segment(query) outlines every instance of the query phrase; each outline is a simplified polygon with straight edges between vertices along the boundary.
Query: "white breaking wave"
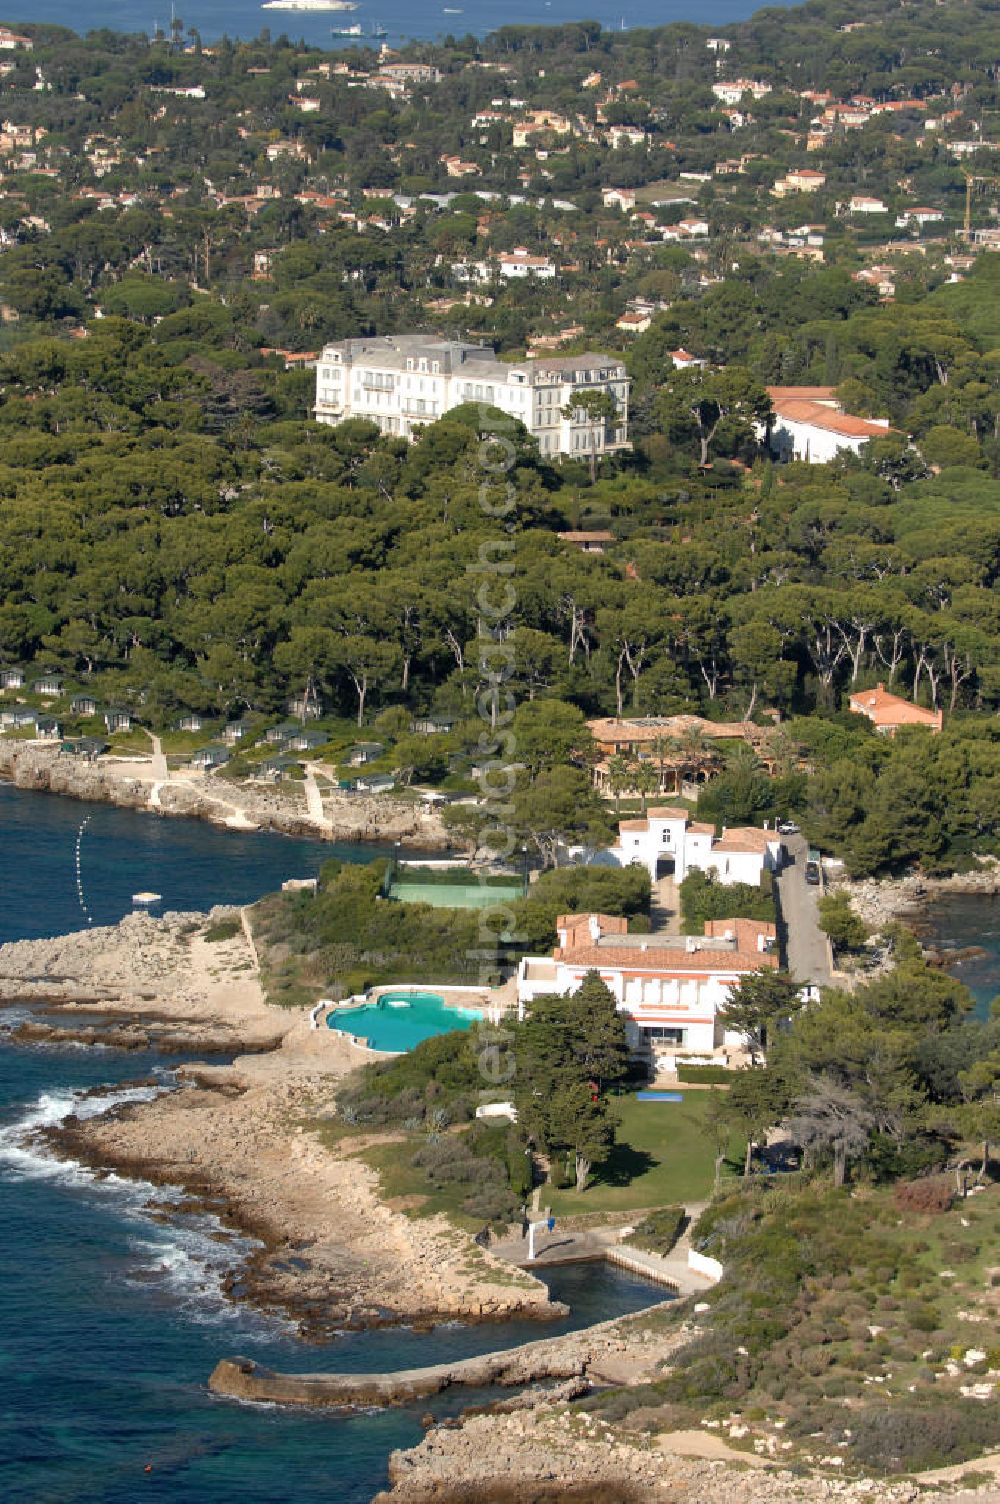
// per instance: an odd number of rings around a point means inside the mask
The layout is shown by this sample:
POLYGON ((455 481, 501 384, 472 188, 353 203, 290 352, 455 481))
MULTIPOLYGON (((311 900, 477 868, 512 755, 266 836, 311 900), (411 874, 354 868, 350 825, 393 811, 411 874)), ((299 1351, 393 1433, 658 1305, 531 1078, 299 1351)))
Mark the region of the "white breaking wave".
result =
POLYGON ((93 1174, 74 1160, 57 1158, 39 1135, 42 1129, 58 1126, 73 1114, 82 1119, 90 1119, 101 1115, 120 1105, 151 1100, 168 1087, 159 1084, 109 1090, 105 1093, 89 1095, 82 1089, 76 1091, 68 1089, 43 1092, 18 1120, 0 1129, 0 1179, 94 1180, 93 1174))
POLYGON ((128 1243, 136 1259, 128 1284, 164 1288, 190 1319, 203 1324, 240 1319, 245 1339, 274 1337, 276 1330, 294 1332, 294 1325, 279 1318, 266 1317, 226 1298, 222 1282, 258 1244, 232 1233, 214 1215, 184 1213, 184 1190, 110 1172, 99 1174, 74 1159, 57 1157, 39 1132, 60 1125, 71 1115, 91 1120, 121 1105, 152 1100, 163 1092, 178 1089, 172 1073, 160 1070, 162 1084, 115 1088, 96 1093, 69 1089, 45 1091, 16 1121, 0 1128, 0 1180, 56 1182, 95 1196, 113 1195, 116 1213, 142 1228, 128 1243), (162 1224, 154 1220, 152 1202, 159 1213, 176 1205, 178 1217, 162 1224))

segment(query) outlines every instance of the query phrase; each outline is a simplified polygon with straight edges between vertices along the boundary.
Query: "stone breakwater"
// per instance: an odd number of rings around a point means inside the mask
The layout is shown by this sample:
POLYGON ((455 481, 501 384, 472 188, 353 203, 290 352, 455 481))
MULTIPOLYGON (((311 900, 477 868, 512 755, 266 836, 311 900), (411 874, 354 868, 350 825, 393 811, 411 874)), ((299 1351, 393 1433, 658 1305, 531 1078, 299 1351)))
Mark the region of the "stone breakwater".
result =
MULTIPOLYGON (((652 1374, 655 1364, 685 1340, 689 1330, 680 1323, 664 1333, 655 1322, 657 1313, 670 1307, 654 1307, 637 1317, 614 1318, 577 1331, 470 1358, 415 1369, 381 1373, 277 1373, 246 1358, 221 1359, 209 1379, 209 1387, 215 1393, 242 1400, 326 1406, 388 1406, 402 1404, 455 1387, 521 1386, 555 1379, 583 1380, 571 1387, 574 1393, 586 1393, 590 1386, 588 1374, 600 1375, 626 1361, 631 1371, 652 1374), (654 1322, 644 1327, 640 1322, 652 1315, 654 1322)), ((555 1315, 568 1309, 555 1301, 550 1308, 555 1315)))
POLYGON ((240 829, 255 829, 302 837, 351 842, 398 842, 428 850, 446 849, 451 843, 437 812, 386 795, 375 798, 330 794, 323 800, 323 820, 317 819, 308 812, 300 789, 293 785, 269 787, 250 782, 236 783, 186 771, 157 781, 151 760, 104 757, 91 764, 78 757, 61 755, 57 747, 48 744, 0 739, 0 776, 20 788, 172 816, 198 818, 240 829))

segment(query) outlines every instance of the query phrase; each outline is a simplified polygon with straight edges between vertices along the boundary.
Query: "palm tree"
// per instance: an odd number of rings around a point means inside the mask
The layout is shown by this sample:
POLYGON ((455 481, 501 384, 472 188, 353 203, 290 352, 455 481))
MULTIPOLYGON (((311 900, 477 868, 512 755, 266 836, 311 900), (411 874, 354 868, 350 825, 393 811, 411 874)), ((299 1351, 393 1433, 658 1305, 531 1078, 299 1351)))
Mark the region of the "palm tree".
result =
POLYGON ((616 754, 607 763, 608 784, 615 799, 615 807, 616 819, 620 814, 620 801, 622 793, 631 787, 632 781, 632 768, 628 759, 623 754, 616 754))
POLYGON ((641 796, 641 811, 645 815, 647 811, 647 800, 648 794, 657 792, 659 785, 659 776, 652 762, 639 760, 632 767, 632 786, 641 796))
POLYGON ((660 783, 660 792, 664 791, 665 768, 669 764, 674 767, 675 775, 675 793, 676 791, 676 766, 678 751, 678 741, 676 737, 666 734, 656 736, 651 744, 651 750, 658 763, 660 783))

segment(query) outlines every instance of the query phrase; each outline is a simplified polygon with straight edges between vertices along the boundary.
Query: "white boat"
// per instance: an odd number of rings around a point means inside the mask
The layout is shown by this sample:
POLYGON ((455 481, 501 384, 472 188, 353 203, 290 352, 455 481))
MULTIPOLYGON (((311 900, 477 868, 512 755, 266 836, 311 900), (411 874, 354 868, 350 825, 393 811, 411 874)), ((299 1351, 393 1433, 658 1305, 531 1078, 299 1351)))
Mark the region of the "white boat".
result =
POLYGON ((338 28, 331 28, 331 36, 340 37, 359 37, 363 35, 362 27, 360 23, 356 23, 352 25, 338 28))
POLYGON ((132 901, 134 905, 143 906, 150 906, 161 901, 162 895, 151 891, 143 890, 132 895, 132 901))
POLYGON ((265 0, 260 8, 265 9, 282 10, 304 12, 350 12, 358 9, 358 0, 265 0))

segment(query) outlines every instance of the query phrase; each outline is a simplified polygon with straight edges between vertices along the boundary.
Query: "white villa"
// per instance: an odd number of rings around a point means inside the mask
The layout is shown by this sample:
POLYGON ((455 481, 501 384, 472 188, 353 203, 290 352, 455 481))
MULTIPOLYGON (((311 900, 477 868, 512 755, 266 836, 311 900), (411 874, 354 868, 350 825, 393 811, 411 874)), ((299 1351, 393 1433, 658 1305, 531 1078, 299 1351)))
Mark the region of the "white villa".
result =
POLYGON ((542 455, 599 455, 628 448, 629 377, 620 356, 593 352, 524 360, 511 364, 498 361, 492 348, 428 335, 410 334, 347 340, 324 346, 317 368, 315 418, 320 422, 333 425, 358 416, 376 422, 383 433, 413 438, 420 428, 462 403, 485 403, 519 419, 537 440, 542 455), (616 410, 614 418, 590 417, 585 413, 563 414, 574 394, 594 392, 612 396, 616 410))
POLYGON ((741 1052, 746 1042, 737 1031, 727 1030, 722 1013, 731 989, 745 974, 777 968, 775 925, 742 918, 706 922, 705 935, 629 934, 625 918, 589 913, 560 916, 556 921, 558 944, 550 957, 524 957, 520 963, 517 980, 519 1018, 524 1016, 535 998, 548 994, 569 995, 578 989, 589 972, 597 972, 615 996, 619 1010, 627 1015, 629 1038, 635 1051, 651 1050, 663 1068, 672 1069, 676 1053, 712 1056, 717 1051, 741 1052))
POLYGON ((748 827, 730 828, 716 838, 713 825, 692 821, 687 810, 673 807, 650 808, 645 818, 619 821, 619 842, 606 853, 606 859, 616 866, 642 865, 646 867, 653 882, 665 875, 672 875, 678 884, 693 870, 714 871, 720 884, 748 883, 759 886, 764 871, 778 872, 781 868, 784 848, 778 832, 748 827))
MULTIPOLYGON (((867 419, 844 413, 832 387, 774 387, 768 388, 775 417, 769 437, 771 452, 781 461, 796 460, 817 464, 829 462, 841 451, 848 450, 857 454, 871 439, 886 438, 892 431, 888 419, 867 419)), ((761 425, 760 436, 765 436, 761 425)))

